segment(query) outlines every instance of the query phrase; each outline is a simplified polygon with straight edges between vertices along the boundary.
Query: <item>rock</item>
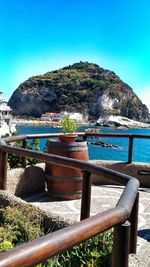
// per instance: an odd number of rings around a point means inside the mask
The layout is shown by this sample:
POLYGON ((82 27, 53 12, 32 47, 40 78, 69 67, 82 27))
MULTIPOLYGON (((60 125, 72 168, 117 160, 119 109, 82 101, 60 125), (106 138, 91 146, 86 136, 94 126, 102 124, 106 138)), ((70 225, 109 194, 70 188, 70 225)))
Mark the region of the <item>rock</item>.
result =
POLYGON ((29 79, 21 84, 15 91, 11 97, 8 104, 10 105, 13 110, 13 115, 23 115, 39 117, 46 112, 60 112, 65 110, 75 112, 80 110, 80 112, 88 116, 90 120, 97 120, 102 115, 110 115, 112 114, 127 117, 131 119, 142 121, 149 121, 149 113, 148 109, 135 94, 131 88, 125 83, 113 72, 102 68, 95 64, 84 62, 80 62, 55 71, 45 73, 44 75, 40 75, 29 78, 29 79))
POLYGON ((105 147, 113 149, 120 149, 120 147, 116 145, 106 143, 102 141, 94 141, 96 142, 91 142, 90 144, 98 146, 105 147))
POLYGON ((22 168, 14 168, 16 169, 12 169, 8 170, 7 181, 7 191, 13 194, 15 194, 16 189, 18 186, 18 184, 24 172, 24 169, 22 168))
POLYGON ((15 193, 16 196, 23 196, 30 195, 35 193, 44 191, 45 189, 45 181, 46 177, 45 173, 40 167, 34 166, 29 166, 31 167, 27 167, 24 172, 17 185, 17 187, 15 193))
POLYGON ((0 190, 0 208, 3 208, 7 206, 15 207, 18 206, 18 207, 22 205, 26 204, 26 202, 15 196, 9 192, 8 192, 4 190, 0 190))
POLYGON ((130 118, 120 116, 116 116, 110 115, 111 116, 105 115, 104 116, 100 116, 96 123, 97 126, 108 127, 117 127, 117 129, 121 129, 122 127, 131 128, 150 128, 150 124, 137 121, 129 119, 130 118))
POLYGON ((130 127, 126 126, 122 125, 122 126, 117 127, 117 130, 126 130, 130 127))

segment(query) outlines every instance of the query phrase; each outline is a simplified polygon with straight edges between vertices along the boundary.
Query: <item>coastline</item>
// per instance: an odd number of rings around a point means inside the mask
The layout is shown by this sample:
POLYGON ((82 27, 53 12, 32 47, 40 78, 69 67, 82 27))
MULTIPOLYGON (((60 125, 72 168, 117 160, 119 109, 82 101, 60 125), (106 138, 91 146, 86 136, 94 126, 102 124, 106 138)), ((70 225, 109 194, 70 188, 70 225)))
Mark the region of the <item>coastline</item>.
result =
MULTIPOLYGON (((150 128, 150 124, 134 121, 133 120, 120 122, 119 123, 115 121, 104 120, 102 121, 97 122, 93 123, 87 122, 78 123, 79 128, 81 126, 89 127, 92 126, 96 127, 100 126, 101 127, 107 127, 120 130, 123 130, 131 128, 148 128, 146 129, 150 128)), ((22 127, 26 126, 37 127, 49 127, 60 128, 61 130, 60 122, 49 121, 33 120, 14 120, 13 122, 15 123, 16 127, 22 127)))
MULTIPOLYGON (((61 122, 49 121, 33 120, 14 120, 15 123, 17 127, 31 126, 34 127, 38 126, 38 127, 42 126, 41 127, 45 126, 43 127, 48 127, 61 128, 60 123, 61 122)), ((94 126, 94 124, 92 124, 89 122, 84 122, 82 123, 78 123, 78 126, 94 126)))

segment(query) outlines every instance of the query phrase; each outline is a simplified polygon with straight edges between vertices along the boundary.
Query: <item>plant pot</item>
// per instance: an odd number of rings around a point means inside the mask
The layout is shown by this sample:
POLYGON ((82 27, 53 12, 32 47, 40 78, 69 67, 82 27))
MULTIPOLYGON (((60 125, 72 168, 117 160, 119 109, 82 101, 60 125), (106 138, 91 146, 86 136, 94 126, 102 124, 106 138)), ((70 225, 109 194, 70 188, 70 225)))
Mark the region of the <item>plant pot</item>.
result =
POLYGON ((63 134, 59 136, 59 140, 62 142, 74 142, 77 137, 77 135, 75 134, 63 134))

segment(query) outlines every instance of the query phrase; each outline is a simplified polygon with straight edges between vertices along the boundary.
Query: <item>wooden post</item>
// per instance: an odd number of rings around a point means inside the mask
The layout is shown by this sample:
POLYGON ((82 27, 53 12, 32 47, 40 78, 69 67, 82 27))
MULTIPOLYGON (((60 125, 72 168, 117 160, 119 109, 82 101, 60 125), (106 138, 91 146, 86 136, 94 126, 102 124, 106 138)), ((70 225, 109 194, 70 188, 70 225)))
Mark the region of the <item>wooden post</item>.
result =
POLYGON ((7 165, 8 157, 8 153, 7 153, 3 151, 1 151, 0 156, 0 189, 5 190, 6 190, 7 174, 7 165))
POLYGON ((114 234, 113 243, 112 260, 112 267, 128 267, 129 257, 130 236, 130 222, 126 221, 125 223, 121 224, 118 225, 114 227, 114 234))
POLYGON ((82 191, 81 209, 80 221, 81 220, 83 220, 89 217, 90 215, 90 211, 91 195, 91 186, 92 182, 91 173, 87 171, 84 171, 83 174, 82 191))
POLYGON ((128 164, 132 163, 133 147, 133 137, 131 136, 129 137, 129 141, 128 154, 128 164))
POLYGON ((130 242, 130 253, 135 253, 136 255, 137 243, 137 238, 138 222, 138 215, 139 199, 139 192, 138 192, 135 200, 131 214, 129 218, 130 224, 131 222, 131 227, 130 242))
MULTIPOLYGON (((22 157, 22 167, 25 168, 26 168, 26 157, 22 157)), ((27 141, 28 140, 24 139, 23 138, 22 147, 26 149, 27 147, 27 141)))

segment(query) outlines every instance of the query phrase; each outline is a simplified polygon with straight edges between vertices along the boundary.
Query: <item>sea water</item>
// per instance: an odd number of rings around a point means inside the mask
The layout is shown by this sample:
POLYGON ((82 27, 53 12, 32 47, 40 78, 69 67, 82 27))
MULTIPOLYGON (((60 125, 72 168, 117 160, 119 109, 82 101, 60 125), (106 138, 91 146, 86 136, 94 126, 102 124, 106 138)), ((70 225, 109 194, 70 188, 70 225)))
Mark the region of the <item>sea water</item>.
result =
MULTIPOLYGON (((98 160, 110 160, 127 161, 128 157, 128 142, 129 142, 128 138, 107 138, 104 137, 100 138, 88 138, 88 143, 89 159, 98 160), (102 141, 109 144, 116 145, 119 147, 118 149, 114 148, 102 147, 95 145, 90 144, 94 141, 102 141)), ((149 162, 150 164, 150 139, 134 139, 133 152, 133 161, 136 162, 149 162)), ((51 127, 37 126, 24 126, 20 127, 17 127, 17 131, 18 130, 20 134, 31 134, 58 133, 62 131, 58 128, 51 127)), ((113 129, 105 127, 94 127, 102 133, 135 134, 139 134, 150 135, 150 129, 133 129, 121 130, 113 129)), ((40 148, 42 151, 45 146, 46 142, 46 138, 40 140, 40 148)), ((90 128, 88 127, 81 127, 77 130, 83 132, 86 128, 90 128)))

